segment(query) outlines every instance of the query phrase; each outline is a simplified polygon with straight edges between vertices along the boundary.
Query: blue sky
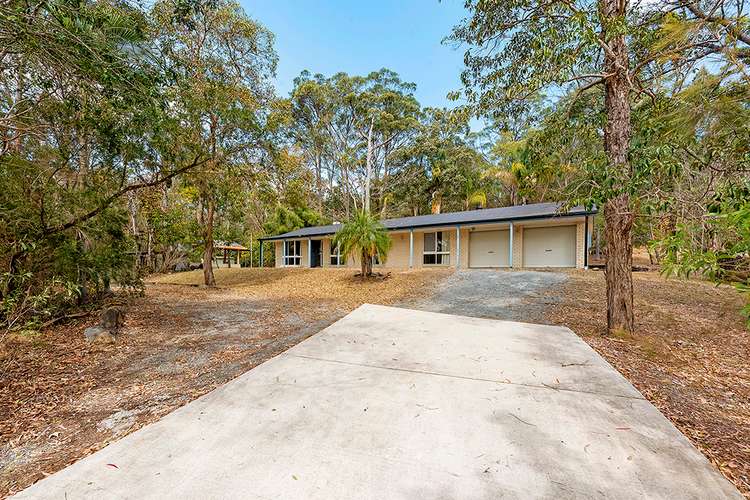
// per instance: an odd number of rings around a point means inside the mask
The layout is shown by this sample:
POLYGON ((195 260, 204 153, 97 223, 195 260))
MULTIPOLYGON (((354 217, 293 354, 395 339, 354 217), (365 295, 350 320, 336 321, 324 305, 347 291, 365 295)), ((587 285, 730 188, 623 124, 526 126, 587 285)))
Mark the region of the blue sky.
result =
POLYGON ((463 67, 463 50, 441 44, 441 40, 450 33, 451 28, 466 15, 462 0, 388 0, 378 1, 356 0, 240 0, 247 14, 269 28, 276 36, 275 44, 279 59, 276 84, 279 95, 287 96, 292 87, 293 80, 304 69, 329 76, 339 71, 362 75, 384 67, 396 71, 403 80, 417 84, 416 97, 423 106, 454 106, 446 97, 446 93, 460 88, 460 73, 463 67))

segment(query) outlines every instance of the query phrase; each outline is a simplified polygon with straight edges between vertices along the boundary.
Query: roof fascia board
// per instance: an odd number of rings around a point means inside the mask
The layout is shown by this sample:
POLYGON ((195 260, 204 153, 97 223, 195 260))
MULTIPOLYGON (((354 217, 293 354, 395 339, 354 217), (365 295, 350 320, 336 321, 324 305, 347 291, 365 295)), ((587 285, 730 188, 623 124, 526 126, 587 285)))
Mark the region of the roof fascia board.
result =
MULTIPOLYGON (((575 217, 581 217, 589 215, 596 215, 597 211, 580 211, 582 212, 556 214, 552 215, 533 215, 482 220, 473 222, 469 221, 438 223, 413 224, 408 226, 393 228, 387 228, 389 232, 409 231, 411 229, 430 229, 435 228, 473 226, 476 225, 506 223, 521 221, 546 220, 551 220, 575 217)), ((281 235, 264 238, 258 238, 258 241, 300 240, 304 240, 312 238, 318 238, 332 235, 336 232, 327 232, 308 236, 302 236, 284 237, 281 235)))

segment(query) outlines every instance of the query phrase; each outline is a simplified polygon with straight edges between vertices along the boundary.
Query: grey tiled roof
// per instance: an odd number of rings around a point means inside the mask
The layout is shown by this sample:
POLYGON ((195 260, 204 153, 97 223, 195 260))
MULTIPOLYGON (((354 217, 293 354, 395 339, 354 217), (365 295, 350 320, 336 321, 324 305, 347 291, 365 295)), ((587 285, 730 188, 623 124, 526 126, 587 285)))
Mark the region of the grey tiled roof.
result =
MULTIPOLYGON (((535 204, 437 214, 387 219, 382 221, 383 225, 390 230, 400 230, 417 228, 464 225, 469 225, 478 223, 503 222, 531 219, 546 219, 560 217, 587 215, 596 213, 596 208, 588 210, 581 206, 576 206, 565 212, 559 211, 563 203, 541 203, 535 204)), ((330 235, 335 233, 342 227, 341 223, 323 226, 307 227, 280 235, 260 238, 265 241, 330 235)))

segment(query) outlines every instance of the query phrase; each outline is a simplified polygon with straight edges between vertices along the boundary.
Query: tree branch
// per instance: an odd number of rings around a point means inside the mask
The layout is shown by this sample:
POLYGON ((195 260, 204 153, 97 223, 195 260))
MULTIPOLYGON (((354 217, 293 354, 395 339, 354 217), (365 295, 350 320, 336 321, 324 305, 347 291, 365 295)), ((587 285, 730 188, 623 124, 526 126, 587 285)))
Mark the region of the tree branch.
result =
POLYGON ((49 236, 66 230, 76 226, 94 217, 106 209, 119 198, 129 192, 158 185, 163 183, 178 175, 186 172, 209 161, 209 159, 200 160, 196 158, 188 165, 171 172, 167 175, 152 181, 131 184, 122 188, 108 197, 100 204, 95 208, 86 213, 74 218, 67 222, 56 226, 43 229, 42 236, 49 236))
POLYGON ((732 22, 725 17, 713 15, 713 13, 705 13, 698 5, 691 1, 685 1, 683 4, 685 8, 698 18, 707 22, 719 24, 724 27, 736 38, 746 44, 750 46, 750 33, 745 32, 732 22))

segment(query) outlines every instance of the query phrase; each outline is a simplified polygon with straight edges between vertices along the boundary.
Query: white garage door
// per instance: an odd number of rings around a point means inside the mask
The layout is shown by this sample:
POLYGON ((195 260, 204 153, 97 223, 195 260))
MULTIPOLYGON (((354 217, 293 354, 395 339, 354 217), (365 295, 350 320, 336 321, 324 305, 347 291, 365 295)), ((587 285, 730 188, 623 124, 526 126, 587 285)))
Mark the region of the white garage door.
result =
POLYGON ((509 230, 501 231, 475 231, 470 233, 469 254, 469 267, 507 267, 509 264, 509 230))
POLYGON ((575 267, 576 261, 576 225, 571 226, 562 226, 539 228, 523 228, 523 267, 575 267))

